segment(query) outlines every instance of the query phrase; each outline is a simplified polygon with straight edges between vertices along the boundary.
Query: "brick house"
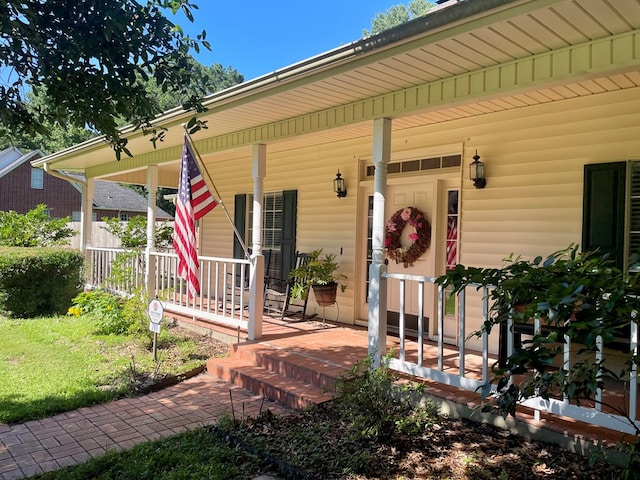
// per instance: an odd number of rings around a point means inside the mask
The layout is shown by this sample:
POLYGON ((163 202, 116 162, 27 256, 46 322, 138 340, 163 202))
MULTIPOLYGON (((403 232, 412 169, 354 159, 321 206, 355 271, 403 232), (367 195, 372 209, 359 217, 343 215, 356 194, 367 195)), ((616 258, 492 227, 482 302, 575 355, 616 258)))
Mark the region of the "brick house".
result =
MULTIPOLYGON (((79 221, 81 205, 81 185, 45 173, 43 169, 31 167, 31 162, 45 156, 41 150, 35 150, 25 154, 15 147, 10 147, 0 152, 0 211, 14 211, 21 214, 27 213, 39 204, 46 204, 51 217, 58 218, 70 216, 75 221, 79 221)), ((118 183, 106 181, 97 181, 95 185, 93 204, 94 205, 93 216, 94 221, 104 218, 118 217, 124 221, 134 216, 146 215, 147 199, 130 188, 123 187, 118 183)), ((156 218, 163 220, 171 219, 171 215, 157 207, 156 218)), ((84 182, 83 175, 73 175, 80 182, 84 182)))

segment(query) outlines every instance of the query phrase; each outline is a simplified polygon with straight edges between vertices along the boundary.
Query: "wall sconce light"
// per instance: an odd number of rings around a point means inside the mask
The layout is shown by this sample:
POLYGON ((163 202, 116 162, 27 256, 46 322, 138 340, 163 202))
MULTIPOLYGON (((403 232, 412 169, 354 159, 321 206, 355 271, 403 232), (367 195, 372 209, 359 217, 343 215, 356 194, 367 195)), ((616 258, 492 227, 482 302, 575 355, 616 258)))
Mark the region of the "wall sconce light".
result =
POLYGON ((474 187, 478 189, 483 189, 486 185, 486 179, 484 176, 484 164, 479 160, 481 156, 477 155, 477 149, 475 154, 473 157, 474 161, 470 163, 469 167, 470 173, 470 179, 473 183, 474 187))
POLYGON ((337 171, 336 177, 333 181, 333 188, 334 192, 338 195, 336 196, 340 198, 346 197, 347 193, 347 190, 345 186, 345 181, 341 177, 339 170, 337 171))

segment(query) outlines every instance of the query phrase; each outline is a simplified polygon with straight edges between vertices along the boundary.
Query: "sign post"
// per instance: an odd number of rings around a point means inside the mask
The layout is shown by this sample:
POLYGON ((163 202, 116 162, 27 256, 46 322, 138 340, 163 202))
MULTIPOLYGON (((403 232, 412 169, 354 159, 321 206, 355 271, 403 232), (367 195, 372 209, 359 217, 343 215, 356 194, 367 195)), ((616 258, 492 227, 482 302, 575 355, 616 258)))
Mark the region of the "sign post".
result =
POLYGON ((154 333, 153 340, 153 357, 154 361, 157 361, 157 337, 160 332, 160 323, 163 317, 163 307, 157 296, 148 304, 148 315, 150 319, 149 330, 154 333))

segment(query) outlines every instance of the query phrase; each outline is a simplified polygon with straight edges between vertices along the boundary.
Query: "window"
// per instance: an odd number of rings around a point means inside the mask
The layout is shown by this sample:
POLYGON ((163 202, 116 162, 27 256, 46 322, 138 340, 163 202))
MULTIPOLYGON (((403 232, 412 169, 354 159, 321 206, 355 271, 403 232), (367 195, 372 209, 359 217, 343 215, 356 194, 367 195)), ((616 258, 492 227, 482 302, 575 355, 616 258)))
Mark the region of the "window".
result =
POLYGON ((72 222, 80 222, 81 220, 81 211, 72 211, 72 222))
POLYGON ((601 254, 608 254, 617 267, 624 270, 640 271, 640 161, 634 161, 586 165, 584 169, 583 231, 582 246, 583 250, 597 250, 601 254))
POLYGON ((126 213, 120 213, 119 215, 119 219, 122 221, 128 221, 130 219, 130 215, 126 213))
MULTIPOLYGON (((272 279, 287 280, 289 271, 294 267, 296 248, 295 242, 296 232, 297 190, 266 193, 263 198, 262 241, 263 252, 270 251, 270 257, 267 262, 268 271, 264 273, 272 279)), ((251 247, 253 220, 253 195, 240 194, 235 196, 234 209, 234 223, 248 247, 251 247)), ((241 258, 245 256, 239 241, 234 238, 234 258, 241 258)))
POLYGON ((625 268, 627 264, 625 260, 625 246, 628 246, 628 238, 625 232, 626 196, 626 185, 627 165, 625 161, 612 163, 585 165, 584 170, 583 215, 582 250, 597 250, 601 254, 607 253, 619 268, 625 268))
POLYGON ((458 262, 459 240, 459 213, 458 200, 459 194, 458 190, 449 190, 448 195, 447 224, 446 257, 445 262, 447 270, 454 269, 458 262))
MULTIPOLYGON (((283 218, 283 196, 282 192, 277 192, 273 193, 265 193, 263 202, 262 249, 281 250, 283 218)), ((253 219, 253 196, 249 195, 249 218, 253 219)), ((252 226, 252 219, 248 226, 248 237, 250 241, 253 237, 252 226)))
POLYGON ((32 168, 31 171, 31 188, 34 189, 43 189, 44 173, 45 172, 41 169, 37 168, 32 168))

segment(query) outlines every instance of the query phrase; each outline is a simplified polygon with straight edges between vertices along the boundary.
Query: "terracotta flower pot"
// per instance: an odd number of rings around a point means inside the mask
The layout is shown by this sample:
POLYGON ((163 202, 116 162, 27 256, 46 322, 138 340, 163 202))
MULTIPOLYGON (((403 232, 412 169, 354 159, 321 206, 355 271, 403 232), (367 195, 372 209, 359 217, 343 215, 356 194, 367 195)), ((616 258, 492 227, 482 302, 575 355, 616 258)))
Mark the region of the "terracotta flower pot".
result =
POLYGON ((312 287, 316 301, 319 306, 330 306, 336 303, 337 289, 337 283, 333 282, 325 285, 317 285, 319 284, 312 285, 312 287))

